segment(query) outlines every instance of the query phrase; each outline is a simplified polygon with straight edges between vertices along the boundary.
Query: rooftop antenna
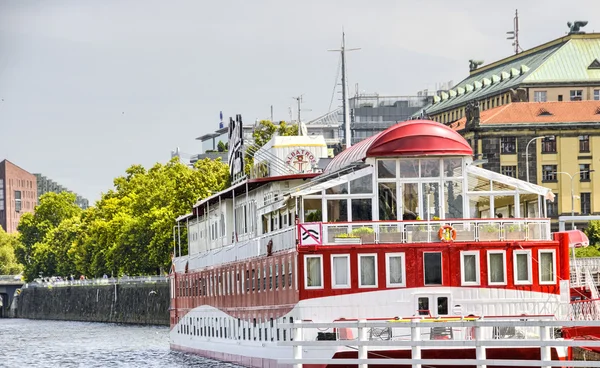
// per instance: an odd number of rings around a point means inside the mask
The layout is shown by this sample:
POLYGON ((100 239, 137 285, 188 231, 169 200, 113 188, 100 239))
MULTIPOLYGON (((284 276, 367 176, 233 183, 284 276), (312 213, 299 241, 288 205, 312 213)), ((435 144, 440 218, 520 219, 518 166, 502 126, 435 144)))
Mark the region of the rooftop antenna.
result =
POLYGON ((270 113, 271 111, 270 118, 271 122, 273 122, 273 105, 271 105, 270 108, 270 113))
POLYGON ((360 48, 346 49, 345 44, 345 34, 343 30, 342 35, 342 43, 340 49, 327 50, 332 51, 341 52, 342 74, 342 87, 343 109, 343 123, 345 131, 346 148, 351 147, 351 143, 350 120, 348 102, 347 80, 346 71, 345 54, 346 52, 360 50, 360 48))
POLYGON ((295 97, 291 97, 296 100, 298 105, 297 108, 298 125, 300 122, 301 124, 301 111, 313 111, 309 109, 303 109, 302 110, 301 105, 303 101, 303 95, 305 94, 300 94, 302 95, 295 97))
POLYGON ((515 40, 512 44, 514 47, 515 54, 518 54, 522 49, 519 44, 519 28, 518 13, 518 9, 515 10, 515 15, 513 23, 513 31, 511 31, 507 32, 508 37, 506 38, 509 40, 515 40))

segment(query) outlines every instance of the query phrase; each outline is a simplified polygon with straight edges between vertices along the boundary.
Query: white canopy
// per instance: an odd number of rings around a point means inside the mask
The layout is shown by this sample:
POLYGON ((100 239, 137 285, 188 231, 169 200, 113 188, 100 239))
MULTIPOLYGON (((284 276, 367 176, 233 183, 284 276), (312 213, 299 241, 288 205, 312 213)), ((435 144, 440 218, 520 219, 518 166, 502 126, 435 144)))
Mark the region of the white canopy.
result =
POLYGON ((541 195, 547 200, 554 201, 555 196, 552 192, 551 189, 514 178, 472 165, 466 165, 466 173, 482 177, 497 182, 512 186, 523 192, 531 193, 541 195))

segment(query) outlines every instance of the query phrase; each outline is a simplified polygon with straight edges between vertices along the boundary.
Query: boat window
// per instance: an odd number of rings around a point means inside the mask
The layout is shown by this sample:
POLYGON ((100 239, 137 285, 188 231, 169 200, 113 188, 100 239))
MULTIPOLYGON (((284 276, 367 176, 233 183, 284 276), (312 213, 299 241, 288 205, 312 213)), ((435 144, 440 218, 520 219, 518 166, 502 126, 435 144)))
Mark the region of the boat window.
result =
POLYGON ((347 199, 337 199, 335 200, 327 200, 327 222, 344 222, 348 221, 348 216, 347 199))
POLYGON ((405 277, 405 262, 404 253, 390 253, 386 255, 386 267, 387 283, 387 287, 401 287, 406 286, 405 277))
POLYGON ((401 160, 400 163, 400 177, 401 179, 406 178, 418 178, 419 176, 419 163, 418 159, 411 159, 407 160, 401 160))
POLYGON ((534 218, 540 218, 540 212, 538 203, 538 199, 539 199, 537 194, 524 194, 519 196, 521 208, 521 217, 534 218))
POLYGON ((490 285, 499 284, 506 285, 506 279, 505 270, 506 266, 505 257, 505 251, 488 251, 488 281, 490 285))
POLYGON ((461 251, 461 279, 462 285, 479 285, 480 283, 479 277, 480 273, 479 258, 479 251, 461 251))
POLYGON ((423 213, 423 219, 428 220, 433 220, 440 217, 439 210, 439 183, 422 183, 422 198, 424 210, 423 213))
POLYGON ((354 180, 350 181, 350 194, 371 194, 373 190, 373 181, 372 174, 369 174, 354 180))
POLYGON ((450 178, 450 177, 454 178, 463 177, 462 164, 462 158, 447 158, 443 160, 444 173, 444 177, 450 178))
POLYGON ((514 253, 514 272, 515 284, 532 284, 531 255, 531 250, 515 250, 514 253))
POLYGON ((474 175, 468 175, 467 184, 468 182, 468 191, 486 191, 486 192, 491 190, 491 182, 489 179, 482 177, 474 175))
POLYGON ((397 204, 396 183, 379 183, 378 187, 379 209, 379 220, 397 220, 397 204))
POLYGON ((403 220, 416 220, 418 216, 418 183, 403 183, 402 186, 403 212, 403 220))
POLYGON ((490 195, 483 195, 471 194, 468 196, 469 200, 469 218, 490 218, 490 195))
POLYGON ((372 210, 371 199, 351 199, 352 217, 352 221, 372 221, 372 210))
POLYGON ((307 289, 312 288, 322 288, 322 255, 314 256, 310 256, 306 255, 305 258, 306 267, 305 280, 305 286, 307 289))
POLYGON ((462 180, 445 180, 443 186, 445 203, 443 204, 443 208, 445 215, 445 219, 463 219, 463 185, 462 180))
POLYGON ((344 183, 333 187, 326 189, 326 194, 348 194, 348 183, 344 183))
POLYGON ((377 287, 377 274, 376 255, 372 254, 359 254, 359 275, 360 273, 359 282, 359 287, 377 287))
POLYGON ((332 255, 332 288, 345 288, 350 287, 350 265, 349 267, 350 260, 349 255, 332 255))
POLYGON ((539 250, 539 272, 540 284, 556 284, 556 273, 555 254, 555 250, 539 250))
POLYGON ((430 253, 423 253, 424 265, 423 269, 424 271, 424 285, 442 285, 442 252, 432 252, 430 253))
MULTIPOLYGON (((511 194, 511 195, 493 195, 494 207, 494 215, 491 217, 496 217, 507 218, 513 218, 515 213, 515 195, 511 194)), ((510 238, 510 234, 504 234, 509 238, 510 238)))
POLYGON ((437 297, 437 314, 440 315, 447 315, 448 313, 448 297, 437 297))
POLYGON ((421 177, 426 178, 435 178, 440 176, 440 160, 438 159, 422 159, 421 161, 420 159, 421 169, 421 177))
POLYGON ((396 178, 396 160, 380 160, 379 159, 377 169, 378 167, 378 178, 396 178))
POLYGON ((418 314, 421 315, 429 315, 430 310, 429 309, 429 297, 419 297, 418 300, 418 314))

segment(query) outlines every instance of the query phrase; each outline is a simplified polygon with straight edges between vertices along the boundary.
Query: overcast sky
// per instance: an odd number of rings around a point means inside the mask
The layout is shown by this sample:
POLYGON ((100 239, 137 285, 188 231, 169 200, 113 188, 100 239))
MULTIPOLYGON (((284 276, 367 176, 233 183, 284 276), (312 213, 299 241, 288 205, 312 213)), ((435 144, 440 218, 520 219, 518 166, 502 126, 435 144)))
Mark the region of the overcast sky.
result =
MULTIPOLYGON (((395 1, 377 0, 230 1, 76 0, 52 1, 2 0, 0 4, 0 109, 0 160, 5 158, 31 172, 40 172, 93 201, 113 186, 111 181, 133 163, 147 166, 170 159, 170 151, 179 146, 184 153, 200 153, 200 142, 194 138, 218 128, 219 110, 227 117, 241 112, 245 122, 268 117, 273 104, 276 120, 289 119, 289 107, 294 105, 293 96, 304 95, 303 121, 328 112, 340 55, 326 51, 340 45, 342 26, 347 33, 347 46, 363 48, 348 55, 348 75, 352 94, 357 82, 361 91, 413 96, 418 91, 452 79, 456 83, 468 75, 468 59, 483 59, 487 63, 512 54, 512 45, 505 38, 512 25, 515 8, 519 8, 522 47, 526 49, 566 34, 568 20, 589 20, 586 31, 600 30, 600 1, 547 1, 395 1)), ((336 97, 332 109, 340 104, 336 97)))

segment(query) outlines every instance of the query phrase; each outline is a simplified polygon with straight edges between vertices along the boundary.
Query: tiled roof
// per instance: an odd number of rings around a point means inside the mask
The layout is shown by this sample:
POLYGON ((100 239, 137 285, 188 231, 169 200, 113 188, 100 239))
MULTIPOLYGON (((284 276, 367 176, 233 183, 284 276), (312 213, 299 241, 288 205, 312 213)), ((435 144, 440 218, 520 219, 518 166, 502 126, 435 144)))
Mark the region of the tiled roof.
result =
POLYGON ((581 35, 569 35, 547 43, 538 47, 482 67, 472 72, 470 76, 458 84, 448 92, 443 92, 441 97, 435 96, 433 104, 426 108, 427 115, 432 115, 464 105, 469 101, 483 99, 495 95, 524 84, 534 84, 538 83, 600 81, 600 69, 588 69, 591 63, 600 58, 600 34, 583 34, 581 35))
MULTIPOLYGON (((480 112, 480 125, 530 124, 543 123, 571 123, 600 122, 600 101, 590 100, 585 101, 539 102, 525 102, 513 103, 480 112)), ((464 129, 467 119, 463 117, 449 126, 454 130, 460 130, 464 129)))

